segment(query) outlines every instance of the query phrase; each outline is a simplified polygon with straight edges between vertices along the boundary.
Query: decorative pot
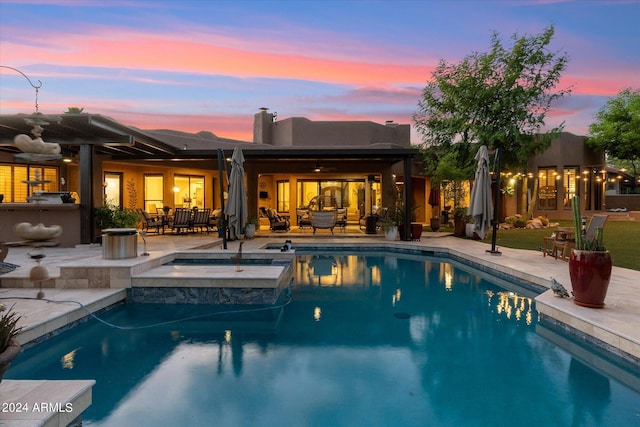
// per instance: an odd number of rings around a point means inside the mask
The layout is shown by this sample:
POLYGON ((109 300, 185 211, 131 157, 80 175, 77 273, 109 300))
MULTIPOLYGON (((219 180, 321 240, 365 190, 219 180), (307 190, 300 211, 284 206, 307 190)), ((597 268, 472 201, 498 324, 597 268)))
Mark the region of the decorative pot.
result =
POLYGON ((137 257, 137 230, 134 228, 113 228, 102 230, 102 257, 105 259, 120 259, 133 258, 137 257))
POLYGON ((412 223, 411 226, 411 239, 415 241, 420 240, 422 233, 423 226, 422 223, 412 223))
POLYGON ((473 238, 474 231, 474 224, 472 223, 466 223, 465 227, 465 231, 466 237, 471 238, 473 238))
POLYGON ((0 383, 4 375, 10 366, 12 361, 17 357, 21 350, 20 344, 16 340, 12 340, 8 342, 8 346, 0 355, 0 383))
POLYGON ((387 229, 384 232, 386 240, 394 241, 397 239, 398 235, 398 227, 396 226, 392 226, 387 229))
POLYGON ((463 217, 454 216, 454 235, 457 237, 461 237, 465 236, 465 226, 466 224, 463 218, 463 217))
POLYGON ((247 224, 245 227, 245 237, 248 239, 250 239, 254 237, 256 232, 256 225, 254 224, 247 224))
POLYGON ((603 308, 612 270, 612 260, 609 251, 589 251, 572 249, 569 260, 569 269, 575 304, 586 307, 593 308, 603 308))
POLYGON ((478 234, 474 231, 475 225, 474 223, 466 223, 465 229, 466 237, 476 240, 481 240, 478 234))
POLYGON ((439 230, 440 226, 440 218, 436 217, 437 218, 431 218, 430 221, 430 226, 433 232, 437 232, 439 230))

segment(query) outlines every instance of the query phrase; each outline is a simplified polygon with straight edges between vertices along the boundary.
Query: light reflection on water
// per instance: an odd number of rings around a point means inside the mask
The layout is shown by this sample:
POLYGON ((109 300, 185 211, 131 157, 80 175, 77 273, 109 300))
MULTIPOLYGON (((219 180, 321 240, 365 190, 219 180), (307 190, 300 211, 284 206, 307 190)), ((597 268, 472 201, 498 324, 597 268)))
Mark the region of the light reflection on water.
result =
MULTIPOLYGON (((531 298, 515 289, 502 289, 452 264, 420 260, 416 257, 393 254, 382 256, 326 254, 297 257, 293 301, 281 311, 193 320, 163 328, 119 332, 91 321, 23 353, 9 372, 6 378, 95 378, 94 403, 83 417, 87 426, 251 426, 266 425, 351 426, 355 425, 388 426, 469 426, 534 425, 557 426, 572 425, 630 425, 638 420, 640 394, 597 372, 536 334, 537 313, 531 298), (61 366, 64 354, 72 363, 61 366)), ((109 321, 120 325, 153 323, 212 311, 211 307, 193 306, 126 305, 105 314, 109 321)))

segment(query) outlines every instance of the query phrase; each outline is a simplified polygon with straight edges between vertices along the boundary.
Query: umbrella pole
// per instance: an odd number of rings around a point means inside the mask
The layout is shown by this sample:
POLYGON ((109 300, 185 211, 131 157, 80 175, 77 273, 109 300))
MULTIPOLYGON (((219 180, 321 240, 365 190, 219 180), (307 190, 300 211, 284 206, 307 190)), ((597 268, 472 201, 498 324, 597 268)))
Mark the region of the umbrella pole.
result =
POLYGON ((226 237, 227 235, 225 214, 224 213, 225 208, 224 197, 224 177, 223 172, 225 159, 224 156, 224 152, 222 149, 218 149, 217 152, 218 161, 219 179, 220 183, 219 185, 220 189, 221 209, 221 224, 224 229, 223 238, 223 249, 227 250, 227 241, 226 237))
POLYGON ((499 221, 499 215, 498 208, 499 210, 500 182, 501 165, 502 149, 498 146, 496 156, 496 183, 495 187, 494 208, 494 216, 492 222, 492 245, 491 250, 487 250, 486 252, 493 255, 501 255, 501 252, 496 248, 496 244, 497 232, 499 221))

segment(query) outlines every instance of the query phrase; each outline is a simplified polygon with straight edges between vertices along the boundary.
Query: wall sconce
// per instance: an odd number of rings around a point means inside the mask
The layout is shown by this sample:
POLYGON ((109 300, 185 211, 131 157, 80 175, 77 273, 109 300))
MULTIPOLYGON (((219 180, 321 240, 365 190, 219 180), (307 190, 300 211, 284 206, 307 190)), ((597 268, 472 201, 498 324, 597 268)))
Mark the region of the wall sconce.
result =
POLYGON ((180 188, 178 186, 174 186, 172 190, 174 193, 178 193, 180 192, 180 188))

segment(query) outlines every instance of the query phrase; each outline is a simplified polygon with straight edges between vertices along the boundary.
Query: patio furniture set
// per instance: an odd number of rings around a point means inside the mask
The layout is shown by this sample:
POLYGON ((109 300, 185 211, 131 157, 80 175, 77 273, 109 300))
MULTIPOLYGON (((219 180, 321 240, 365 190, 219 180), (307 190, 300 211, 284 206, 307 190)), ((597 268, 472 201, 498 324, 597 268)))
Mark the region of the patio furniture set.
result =
POLYGON ((177 234, 196 232, 213 231, 217 230, 222 213, 220 209, 217 209, 212 212, 210 208, 201 209, 195 208, 190 209, 186 208, 176 208, 172 214, 159 209, 155 217, 142 209, 138 209, 142 223, 142 230, 148 232, 165 233, 165 227, 177 234))

